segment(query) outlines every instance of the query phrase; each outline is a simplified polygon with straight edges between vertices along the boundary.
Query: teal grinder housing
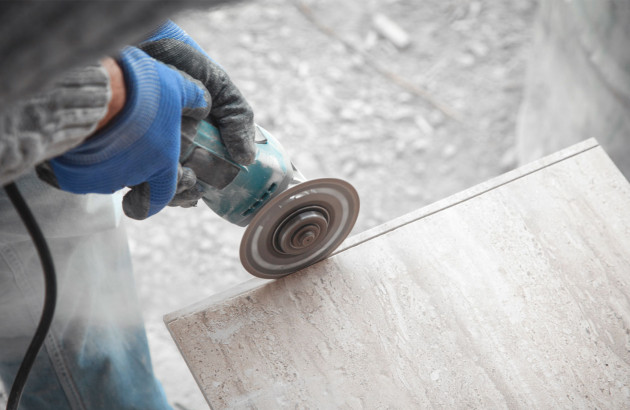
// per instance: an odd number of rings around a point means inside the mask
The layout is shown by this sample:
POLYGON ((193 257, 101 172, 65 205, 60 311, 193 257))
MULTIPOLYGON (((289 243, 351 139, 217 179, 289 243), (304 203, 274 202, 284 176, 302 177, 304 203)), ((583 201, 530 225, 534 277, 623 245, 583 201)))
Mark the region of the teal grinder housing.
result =
POLYGON ((203 202, 220 216, 237 226, 247 226, 240 248, 240 258, 243 265, 253 275, 266 278, 276 278, 287 275, 312 264, 330 255, 348 235, 353 227, 359 212, 359 199, 355 189, 348 183, 342 180, 331 178, 308 180, 295 168, 281 144, 269 132, 256 125, 256 155, 254 164, 244 166, 232 160, 222 142, 219 131, 206 121, 202 121, 194 140, 180 159, 184 167, 189 162, 194 162, 198 185, 203 189, 203 202), (199 163, 206 164, 201 170, 199 163))

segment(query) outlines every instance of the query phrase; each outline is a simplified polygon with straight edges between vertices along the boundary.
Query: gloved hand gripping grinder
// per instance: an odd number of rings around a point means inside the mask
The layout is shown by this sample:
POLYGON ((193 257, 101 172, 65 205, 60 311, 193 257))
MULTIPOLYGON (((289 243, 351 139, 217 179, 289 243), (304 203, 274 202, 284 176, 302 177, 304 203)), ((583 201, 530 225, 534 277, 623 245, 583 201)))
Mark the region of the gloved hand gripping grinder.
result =
POLYGON ((222 142, 218 130, 206 121, 201 121, 196 137, 179 160, 187 167, 187 162, 208 163, 208 167, 194 167, 199 185, 203 191, 203 201, 220 216, 234 224, 247 227, 240 245, 240 259, 246 270, 256 276, 264 278, 277 278, 287 275, 326 258, 337 248, 350 232, 356 221, 359 210, 359 199, 356 190, 348 183, 342 180, 330 178, 306 180, 291 162, 283 147, 270 133, 256 125, 256 156, 254 164, 243 166, 233 161, 222 142))

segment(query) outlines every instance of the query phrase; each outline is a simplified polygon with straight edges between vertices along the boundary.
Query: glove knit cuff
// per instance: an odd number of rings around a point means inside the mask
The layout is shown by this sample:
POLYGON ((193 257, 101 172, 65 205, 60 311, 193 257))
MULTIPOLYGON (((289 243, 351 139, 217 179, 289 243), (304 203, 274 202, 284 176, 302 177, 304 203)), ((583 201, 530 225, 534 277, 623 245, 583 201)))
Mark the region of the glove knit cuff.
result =
POLYGON ((123 109, 106 127, 79 146, 69 151, 56 159, 61 163, 76 165, 86 165, 105 161, 127 149, 143 135, 147 132, 155 120, 158 111, 160 98, 160 80, 154 61, 146 58, 146 54, 134 47, 126 47, 121 53, 118 60, 124 75, 125 86, 127 91, 127 100, 123 109))

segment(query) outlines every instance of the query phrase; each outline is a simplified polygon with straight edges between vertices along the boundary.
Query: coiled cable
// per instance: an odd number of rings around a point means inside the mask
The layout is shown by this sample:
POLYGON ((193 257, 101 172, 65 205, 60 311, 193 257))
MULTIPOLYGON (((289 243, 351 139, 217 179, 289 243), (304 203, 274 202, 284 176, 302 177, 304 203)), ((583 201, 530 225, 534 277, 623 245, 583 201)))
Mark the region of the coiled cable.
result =
POLYGON ((56 277, 52 256, 45 239, 37 222, 14 182, 3 187, 23 222, 37 250, 44 273, 45 290, 44 303, 40 320, 34 335, 22 361, 11 388, 7 403, 6 410, 17 410, 25 385, 38 353, 44 342, 53 319, 56 303, 57 294, 56 277))

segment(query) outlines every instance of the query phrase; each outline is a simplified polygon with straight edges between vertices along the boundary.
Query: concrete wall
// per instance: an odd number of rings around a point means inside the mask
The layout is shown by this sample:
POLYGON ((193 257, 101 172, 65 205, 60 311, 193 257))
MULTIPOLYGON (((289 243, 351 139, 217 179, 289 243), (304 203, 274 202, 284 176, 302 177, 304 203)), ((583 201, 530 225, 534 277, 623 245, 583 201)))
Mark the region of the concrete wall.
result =
POLYGON ((226 294, 219 295, 167 316, 165 321, 204 394, 214 408, 443 408, 543 408, 576 407, 621 408, 630 406, 630 186, 594 140, 589 140, 350 239, 336 255, 297 274, 275 281, 252 280, 226 294))

